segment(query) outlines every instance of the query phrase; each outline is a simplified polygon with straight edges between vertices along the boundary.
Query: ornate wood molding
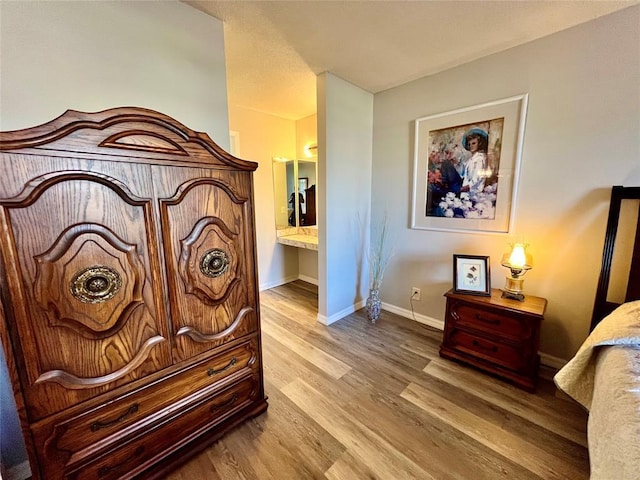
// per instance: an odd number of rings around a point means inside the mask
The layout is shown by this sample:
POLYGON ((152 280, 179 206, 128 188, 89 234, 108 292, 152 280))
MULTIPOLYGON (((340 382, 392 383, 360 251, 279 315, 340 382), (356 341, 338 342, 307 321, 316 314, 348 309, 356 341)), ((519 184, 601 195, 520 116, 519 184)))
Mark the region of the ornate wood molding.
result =
POLYGON ((232 333, 246 315, 255 310, 251 307, 243 307, 240 311, 230 326, 218 333, 214 334, 204 334, 192 327, 181 327, 175 336, 187 335, 192 340, 197 342, 206 343, 219 340, 232 333))
MULTIPOLYGON (((54 142, 63 140, 83 130, 104 131, 118 126, 121 130, 155 132, 165 139, 176 138, 176 146, 194 156, 196 151, 208 155, 213 162, 244 171, 254 171, 258 167, 257 163, 237 158, 226 152, 215 143, 207 134, 191 130, 171 117, 149 109, 129 107, 122 107, 91 113, 69 110, 54 120, 33 128, 6 132, 0 132, 0 150, 12 150, 41 147, 54 142)), ((114 145, 109 139, 113 133, 107 133, 105 138, 97 142, 86 146, 86 152, 96 153, 96 148, 102 147, 106 150, 114 145)), ((76 141, 69 145, 59 145, 61 149, 83 152, 76 141)), ((116 144, 116 148, 138 151, 146 149, 135 147, 116 144)), ((93 134, 89 136, 92 140, 98 135, 93 134)), ((157 153, 157 149, 146 150, 157 153)), ((173 152, 180 156, 184 154, 173 152)))
POLYGON ((37 379, 35 383, 55 382, 69 389, 87 389, 102 386, 115 381, 129 374, 143 363, 149 356, 152 349, 155 345, 167 341, 164 337, 157 335, 147 340, 140 351, 136 355, 126 366, 107 375, 93 378, 82 378, 61 370, 55 370, 49 371, 43 374, 37 379))

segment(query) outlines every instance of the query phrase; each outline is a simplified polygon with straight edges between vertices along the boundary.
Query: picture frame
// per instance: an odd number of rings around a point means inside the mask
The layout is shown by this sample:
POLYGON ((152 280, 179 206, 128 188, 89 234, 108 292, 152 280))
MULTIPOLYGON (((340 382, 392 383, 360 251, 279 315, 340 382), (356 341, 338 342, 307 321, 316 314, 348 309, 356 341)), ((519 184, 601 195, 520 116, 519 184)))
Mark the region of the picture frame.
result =
POLYGON ((453 290, 455 293, 485 296, 491 296, 490 260, 488 256, 453 254, 453 290))
POLYGON ((527 94, 516 96, 415 119, 414 157, 411 228, 468 233, 509 234, 513 229, 528 98, 527 94))

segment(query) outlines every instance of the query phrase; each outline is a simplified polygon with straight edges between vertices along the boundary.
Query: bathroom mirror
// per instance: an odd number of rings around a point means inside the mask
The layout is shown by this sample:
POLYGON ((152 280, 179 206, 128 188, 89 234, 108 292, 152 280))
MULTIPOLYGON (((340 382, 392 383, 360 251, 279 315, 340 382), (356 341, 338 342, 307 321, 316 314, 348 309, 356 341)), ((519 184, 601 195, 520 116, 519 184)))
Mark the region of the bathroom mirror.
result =
POLYGON ((317 163, 314 159, 288 159, 280 157, 274 157, 273 162, 274 195, 275 207, 276 228, 280 234, 292 228, 292 233, 297 233, 297 227, 315 226, 317 222, 316 217, 317 210, 316 205, 316 185, 317 173, 316 169, 317 163))

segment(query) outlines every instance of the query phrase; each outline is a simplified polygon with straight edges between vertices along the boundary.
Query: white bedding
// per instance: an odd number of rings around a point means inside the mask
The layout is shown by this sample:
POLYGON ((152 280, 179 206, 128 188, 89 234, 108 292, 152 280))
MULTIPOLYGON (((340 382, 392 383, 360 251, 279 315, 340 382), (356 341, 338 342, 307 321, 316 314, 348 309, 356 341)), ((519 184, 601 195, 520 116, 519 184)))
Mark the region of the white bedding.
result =
POLYGON ((557 386, 589 410, 588 438, 592 480, 640 480, 640 301, 624 304, 599 323, 570 362, 558 372, 554 379, 557 386))

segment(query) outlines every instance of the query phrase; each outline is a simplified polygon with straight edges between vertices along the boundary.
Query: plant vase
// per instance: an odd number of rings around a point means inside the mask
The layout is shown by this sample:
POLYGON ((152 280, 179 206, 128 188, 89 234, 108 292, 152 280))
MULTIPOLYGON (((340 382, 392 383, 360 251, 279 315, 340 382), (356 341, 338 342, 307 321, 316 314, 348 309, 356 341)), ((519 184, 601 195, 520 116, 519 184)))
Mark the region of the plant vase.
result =
POLYGON ((369 291, 369 295, 366 301, 366 310, 368 318, 374 324, 378 319, 380 315, 381 309, 381 301, 379 297, 379 289, 372 289, 369 291))

